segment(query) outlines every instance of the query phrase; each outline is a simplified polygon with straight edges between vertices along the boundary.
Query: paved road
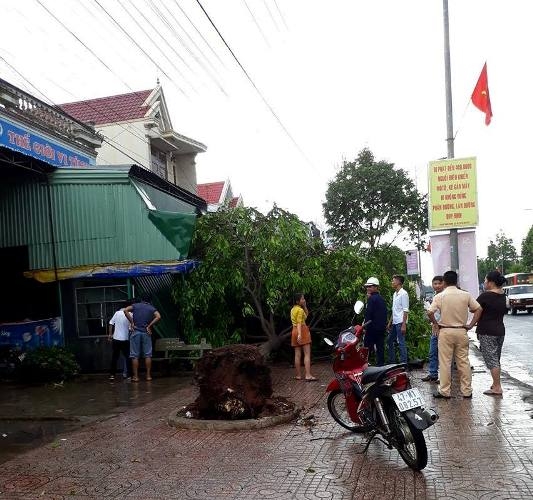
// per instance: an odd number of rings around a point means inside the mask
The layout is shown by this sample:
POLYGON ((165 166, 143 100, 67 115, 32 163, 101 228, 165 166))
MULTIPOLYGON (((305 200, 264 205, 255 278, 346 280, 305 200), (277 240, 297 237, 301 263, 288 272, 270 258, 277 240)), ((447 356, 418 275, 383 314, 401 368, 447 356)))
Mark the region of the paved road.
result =
POLYGON ((505 317, 506 333, 506 337, 502 354, 502 370, 506 371, 509 375, 523 382, 533 386, 533 316, 526 313, 519 313, 515 316, 509 315, 505 317))

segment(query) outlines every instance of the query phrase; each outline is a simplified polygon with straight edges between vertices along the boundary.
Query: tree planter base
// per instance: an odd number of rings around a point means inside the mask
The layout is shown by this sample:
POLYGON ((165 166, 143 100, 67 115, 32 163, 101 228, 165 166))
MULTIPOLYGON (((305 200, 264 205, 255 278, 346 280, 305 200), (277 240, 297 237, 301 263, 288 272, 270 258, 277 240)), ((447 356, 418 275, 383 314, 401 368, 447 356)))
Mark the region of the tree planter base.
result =
POLYGON ((255 418, 251 418, 238 420, 210 420, 197 418, 189 411, 187 407, 182 408, 178 411, 174 410, 168 417, 167 421, 170 426, 180 429, 188 429, 218 431, 229 431, 259 429, 289 422, 298 416, 299 410, 290 402, 283 398, 273 398, 273 406, 279 408, 279 412, 255 418), (191 415, 188 418, 187 414, 191 415))

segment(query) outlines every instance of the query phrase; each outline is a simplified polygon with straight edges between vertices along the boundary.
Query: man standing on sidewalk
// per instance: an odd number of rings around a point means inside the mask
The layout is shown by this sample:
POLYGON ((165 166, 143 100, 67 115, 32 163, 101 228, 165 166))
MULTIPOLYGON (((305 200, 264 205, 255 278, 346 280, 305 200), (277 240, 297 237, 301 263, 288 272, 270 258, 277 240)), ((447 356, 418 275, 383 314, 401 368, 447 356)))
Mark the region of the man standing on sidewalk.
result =
POLYGON ((387 320, 387 310, 385 302, 378 290, 379 286, 379 280, 374 277, 370 277, 367 281, 364 286, 367 292, 367 306, 365 312, 365 323, 370 321, 366 328, 366 332, 364 340, 364 346, 369 348, 369 353, 375 352, 376 356, 376 362, 377 366, 384 366, 384 347, 385 331, 387 320))
MULTIPOLYGON (((439 365, 438 356, 438 335, 432 329, 430 338, 429 359, 428 375, 420 380, 430 382, 438 382, 438 369, 439 365)), ((432 287, 436 295, 442 291, 444 285, 442 276, 438 275, 433 278, 432 283, 432 287)), ((437 324, 440 319, 440 313, 436 310, 435 317, 437 324)))
POLYGON ((395 291, 393 295, 392 311, 392 315, 387 326, 387 331, 389 332, 388 345, 388 355, 389 363, 393 365, 396 361, 395 343, 398 343, 400 354, 400 362, 407 364, 408 358, 405 336, 409 310, 409 299, 407 291, 403 287, 405 277, 398 275, 394 275, 392 279, 392 286, 395 291))
POLYGON ((456 271, 448 271, 443 274, 444 290, 436 295, 428 311, 428 316, 433 326, 433 332, 438 335, 438 346, 440 377, 440 384, 434 397, 447 399, 451 398, 451 366, 453 358, 455 358, 460 381, 460 389, 464 398, 472 398, 472 374, 468 355, 469 347, 469 342, 466 325, 468 318, 468 311, 474 312, 481 308, 479 303, 467 292, 457 287, 458 277, 456 271), (436 311, 440 311, 440 320, 436 321, 436 311))
POLYGON ((133 304, 125 308, 124 311, 131 325, 133 331, 130 340, 130 356, 132 360, 132 365, 133 373, 132 382, 138 382, 139 357, 144 357, 146 369, 146 381, 152 380, 151 373, 152 344, 151 339, 153 325, 161 319, 161 315, 150 302, 150 296, 146 294, 141 296, 141 301, 133 304))
POLYGON ((110 368, 109 380, 113 381, 115 378, 118 359, 121 353, 123 354, 125 366, 126 377, 130 378, 132 374, 130 354, 129 327, 130 325, 128 320, 124 313, 124 309, 118 309, 109 322, 109 329, 108 338, 112 343, 112 358, 110 368))

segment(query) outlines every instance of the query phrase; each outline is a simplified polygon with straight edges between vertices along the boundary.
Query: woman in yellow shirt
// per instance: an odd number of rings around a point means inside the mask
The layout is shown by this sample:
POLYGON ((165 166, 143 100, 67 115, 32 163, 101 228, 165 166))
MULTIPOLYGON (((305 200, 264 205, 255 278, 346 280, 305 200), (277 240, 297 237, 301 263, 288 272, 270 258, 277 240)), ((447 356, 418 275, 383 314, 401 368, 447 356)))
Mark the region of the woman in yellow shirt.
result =
POLYGON ((295 352, 295 361, 296 379, 301 381, 301 356, 303 350, 304 358, 305 381, 316 381, 317 379, 312 375, 310 370, 311 362, 311 336, 309 328, 305 323, 308 313, 304 294, 299 293, 294 296, 294 304, 291 310, 291 321, 293 326, 292 331, 291 344, 295 352))

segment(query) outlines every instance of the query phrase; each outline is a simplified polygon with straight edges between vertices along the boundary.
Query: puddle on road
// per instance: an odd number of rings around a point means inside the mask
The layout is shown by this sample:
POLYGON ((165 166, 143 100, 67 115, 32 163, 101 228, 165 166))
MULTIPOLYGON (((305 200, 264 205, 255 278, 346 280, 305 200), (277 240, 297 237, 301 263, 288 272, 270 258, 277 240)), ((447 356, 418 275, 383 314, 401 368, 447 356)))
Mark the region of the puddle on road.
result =
POLYGON ((73 430, 80 427, 80 422, 72 420, 48 420, 44 421, 12 420, 2 420, 0 423, 0 463, 7 461, 21 453, 51 442, 60 434, 73 430))
POLYGON ((5 383, 0 384, 0 464, 21 453, 54 441, 58 435, 77 429, 87 423, 124 411, 128 408, 138 407, 169 394, 192 383, 189 376, 156 378, 153 382, 133 384, 122 380, 110 383, 105 376, 84 376, 70 383, 41 386, 27 386, 5 383))

